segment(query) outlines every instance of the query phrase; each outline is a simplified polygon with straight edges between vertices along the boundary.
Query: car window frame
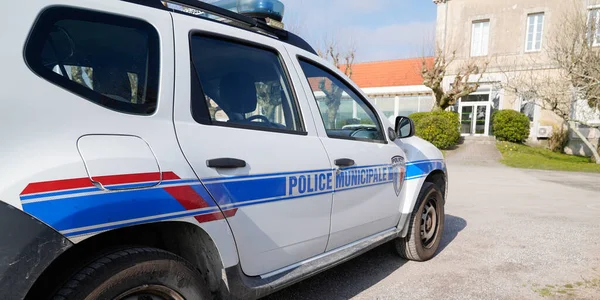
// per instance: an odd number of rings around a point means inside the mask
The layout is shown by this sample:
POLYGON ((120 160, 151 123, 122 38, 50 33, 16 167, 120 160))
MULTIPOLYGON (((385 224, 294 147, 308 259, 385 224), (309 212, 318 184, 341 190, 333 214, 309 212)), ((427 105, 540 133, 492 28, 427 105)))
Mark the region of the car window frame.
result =
POLYGON ((378 111, 376 109, 370 102, 366 100, 360 92, 355 89, 353 85, 349 83, 335 72, 328 67, 306 56, 298 54, 296 56, 300 70, 299 70, 302 74, 303 79, 309 88, 308 92, 314 101, 314 103, 317 107, 319 118, 328 138, 374 143, 383 144, 388 144, 387 135, 383 130, 384 126, 378 111), (302 67, 302 63, 303 61, 320 69, 339 80, 343 84, 350 90, 368 107, 375 117, 379 131, 381 132, 382 139, 372 139, 346 136, 330 135, 323 119, 321 111, 319 107, 318 102, 310 86, 310 82, 302 67))
POLYGON ((158 110, 160 90, 161 54, 161 39, 157 29, 150 23, 142 19, 125 16, 106 11, 101 11, 63 5, 46 7, 37 17, 30 30, 23 48, 23 56, 25 63, 32 72, 44 80, 95 105, 108 110, 123 114, 144 117, 154 116, 158 110), (148 66, 146 70, 146 95, 155 101, 153 111, 145 112, 141 109, 124 110, 117 107, 125 103, 104 95, 86 86, 80 84, 71 79, 66 75, 56 73, 42 64, 38 64, 37 56, 41 55, 45 41, 40 39, 49 37, 49 26, 58 20, 71 20, 67 18, 57 18, 55 10, 68 10, 72 12, 82 13, 83 17, 72 18, 72 20, 94 22, 110 25, 128 27, 122 24, 144 25, 143 27, 135 26, 136 29, 144 30, 148 35, 148 66), (101 103, 117 103, 109 105, 101 103), (95 18, 88 18, 91 14, 95 18), (48 17, 44 14, 53 14, 48 17))
POLYGON ((190 105, 190 112, 194 120, 198 123, 203 125, 224 127, 278 133, 297 135, 304 136, 308 136, 308 132, 305 125, 304 115, 299 102, 299 98, 296 92, 296 89, 293 84, 292 75, 281 52, 276 48, 271 46, 232 36, 198 29, 188 31, 188 47, 191 73, 190 82, 191 86, 190 105), (297 111, 297 130, 274 128, 244 124, 216 121, 212 119, 209 112, 205 94, 193 60, 192 39, 195 36, 206 37, 225 41, 251 47, 270 52, 276 56, 280 65, 288 87, 291 102, 297 111), (204 105, 199 109, 194 105, 196 97, 200 97, 204 98, 204 105))

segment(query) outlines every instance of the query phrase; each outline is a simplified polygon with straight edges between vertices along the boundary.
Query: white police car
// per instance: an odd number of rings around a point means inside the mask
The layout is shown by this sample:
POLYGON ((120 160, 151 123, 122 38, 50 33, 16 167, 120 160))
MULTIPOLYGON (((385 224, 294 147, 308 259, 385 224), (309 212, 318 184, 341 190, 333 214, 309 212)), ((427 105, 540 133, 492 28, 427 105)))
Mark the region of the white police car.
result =
POLYGON ((438 247, 443 230, 447 173, 441 152, 415 136, 412 121, 401 117, 392 125, 341 72, 317 56, 314 50, 299 37, 267 24, 280 25, 283 6, 276 0, 240 0, 236 5, 245 15, 230 11, 232 1, 218 1, 219 7, 192 0, 162 1, 49 0, 12 2, 11 11, 0 18, 2 81, 0 105, 0 299, 162 299, 259 298, 340 263, 381 244, 391 241, 401 257, 419 261, 430 259, 438 247))

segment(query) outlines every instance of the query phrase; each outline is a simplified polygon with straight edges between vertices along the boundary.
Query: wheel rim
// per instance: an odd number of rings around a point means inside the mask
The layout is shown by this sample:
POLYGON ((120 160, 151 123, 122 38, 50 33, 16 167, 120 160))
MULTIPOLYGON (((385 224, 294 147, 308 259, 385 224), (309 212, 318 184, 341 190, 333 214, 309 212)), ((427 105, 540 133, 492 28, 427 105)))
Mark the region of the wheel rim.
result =
POLYGON ((118 296, 113 300, 185 300, 180 294, 173 290, 167 287, 159 285, 144 285, 129 290, 118 296))
POLYGON ((422 211, 421 216, 421 239, 422 243, 425 248, 430 248, 434 243, 437 237, 437 233, 439 225, 439 220, 437 212, 437 202, 435 198, 429 198, 425 204, 422 211))

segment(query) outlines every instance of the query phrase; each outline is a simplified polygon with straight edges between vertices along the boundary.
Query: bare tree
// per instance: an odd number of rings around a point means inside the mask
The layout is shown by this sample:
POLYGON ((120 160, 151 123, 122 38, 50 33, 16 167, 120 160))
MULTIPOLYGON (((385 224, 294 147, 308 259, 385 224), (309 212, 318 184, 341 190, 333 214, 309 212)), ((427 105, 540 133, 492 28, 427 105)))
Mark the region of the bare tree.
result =
POLYGON ((448 107, 454 105, 460 98, 468 95, 474 92, 479 88, 483 75, 486 71, 489 64, 487 60, 480 62, 473 60, 468 61, 456 69, 456 74, 449 90, 445 90, 443 84, 443 80, 446 75, 451 64, 455 63, 456 57, 456 51, 452 51, 450 55, 446 55, 441 49, 437 49, 434 56, 433 65, 426 57, 422 61, 421 72, 423 79, 423 84, 431 89, 435 98, 434 110, 444 110, 448 107), (473 75, 479 75, 475 82, 469 81, 473 75))
POLYGON ((518 72, 505 72, 506 80, 503 86, 517 96, 536 100, 536 104, 552 112, 562 119, 568 130, 574 132, 590 151, 595 159, 596 163, 600 164, 600 157, 598 150, 580 130, 580 125, 597 128, 597 124, 592 124, 591 121, 600 117, 599 109, 600 105, 600 52, 592 46, 597 36, 598 20, 588 19, 585 13, 574 6, 572 10, 566 12, 560 21, 561 26, 550 35, 546 48, 548 58, 555 71, 541 70, 536 70, 537 66, 544 64, 544 57, 537 57, 538 62, 534 60, 534 68, 518 72))
POLYGON ((275 114, 278 108, 282 103, 281 93, 281 89, 277 81, 269 81, 265 82, 260 82, 256 83, 257 95, 258 101, 260 106, 263 110, 263 114, 270 120, 275 120, 275 114))
MULTIPOLYGON (((329 61, 334 65, 339 68, 350 78, 352 77, 354 60, 355 60, 356 49, 353 45, 346 51, 340 51, 335 42, 327 42, 325 49, 318 50, 319 56, 329 61)), ((319 88, 325 95, 325 103, 328 108, 328 113, 327 111, 329 125, 328 128, 336 128, 336 124, 335 124, 340 105, 343 92, 342 88, 323 78, 319 83, 319 88)))

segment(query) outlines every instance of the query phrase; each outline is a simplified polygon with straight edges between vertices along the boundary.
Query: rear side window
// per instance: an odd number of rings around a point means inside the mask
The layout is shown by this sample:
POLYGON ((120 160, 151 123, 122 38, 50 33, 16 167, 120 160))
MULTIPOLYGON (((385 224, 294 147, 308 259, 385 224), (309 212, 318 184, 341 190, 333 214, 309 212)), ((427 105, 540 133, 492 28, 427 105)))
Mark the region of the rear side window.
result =
POLYGON ((65 7, 53 7, 44 11, 37 21, 26 46, 25 57, 30 68, 41 77, 94 103, 119 112, 144 115, 152 114, 156 110, 158 90, 159 43, 157 31, 144 21, 97 12, 65 7))

